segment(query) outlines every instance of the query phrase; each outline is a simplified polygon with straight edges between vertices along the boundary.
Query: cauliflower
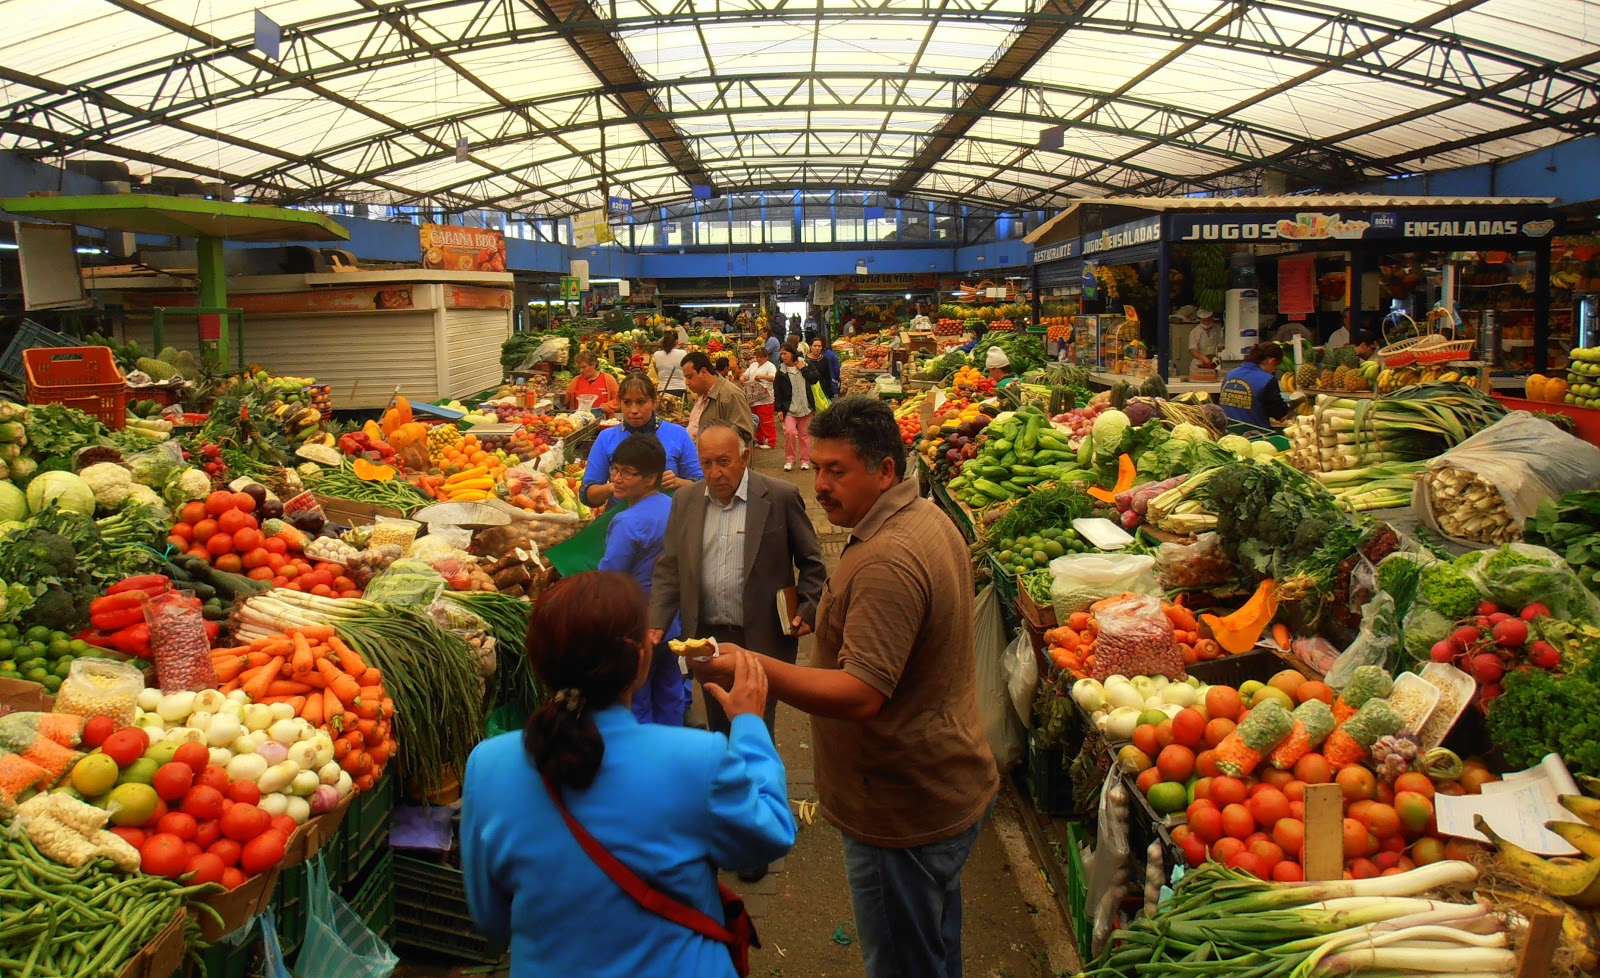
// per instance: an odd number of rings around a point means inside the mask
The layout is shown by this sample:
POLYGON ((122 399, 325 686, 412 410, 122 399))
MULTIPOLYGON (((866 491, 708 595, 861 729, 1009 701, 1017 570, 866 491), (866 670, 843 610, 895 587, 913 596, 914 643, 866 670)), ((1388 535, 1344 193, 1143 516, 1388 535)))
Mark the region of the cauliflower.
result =
POLYGON ((131 475, 127 469, 120 465, 112 462, 100 462, 84 468, 77 474, 92 488, 97 508, 103 511, 115 511, 123 505, 129 496, 130 488, 133 484, 131 475))
POLYGON ((129 487, 128 502, 144 505, 152 508, 164 522, 170 518, 169 510, 164 500, 154 489, 139 483, 135 483, 129 487))
POLYGON ((186 467, 173 474, 165 485, 164 498, 171 508, 177 508, 188 502, 204 499, 211 492, 211 480, 199 469, 186 467))

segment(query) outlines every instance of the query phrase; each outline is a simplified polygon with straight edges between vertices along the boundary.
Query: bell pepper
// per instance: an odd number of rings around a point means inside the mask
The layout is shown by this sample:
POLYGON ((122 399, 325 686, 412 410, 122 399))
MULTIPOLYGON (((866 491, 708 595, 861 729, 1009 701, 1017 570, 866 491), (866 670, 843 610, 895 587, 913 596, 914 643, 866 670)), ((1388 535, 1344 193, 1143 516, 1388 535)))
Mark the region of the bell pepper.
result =
POLYGON ((143 609, 137 605, 135 606, 90 613, 90 622, 94 629, 104 632, 113 633, 130 626, 143 622, 145 618, 143 609))
POLYGON ((143 621, 119 630, 108 637, 107 642, 110 647, 127 654, 142 658, 149 659, 153 657, 149 626, 143 621))
POLYGON ((133 576, 116 583, 107 589, 107 595, 116 595, 136 591, 144 591, 154 596, 171 588, 171 581, 166 575, 156 574, 146 574, 133 576))

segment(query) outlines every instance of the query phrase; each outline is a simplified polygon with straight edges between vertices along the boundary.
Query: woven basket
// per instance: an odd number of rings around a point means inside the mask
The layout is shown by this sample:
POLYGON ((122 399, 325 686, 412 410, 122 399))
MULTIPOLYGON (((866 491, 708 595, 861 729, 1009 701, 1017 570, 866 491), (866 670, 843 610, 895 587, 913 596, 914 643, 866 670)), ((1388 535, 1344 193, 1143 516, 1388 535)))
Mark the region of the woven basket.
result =
POLYGON ((1403 313, 1395 313, 1384 319, 1384 338, 1387 344, 1377 352, 1387 367, 1401 367, 1417 362, 1418 347, 1430 337, 1410 316, 1403 313), (1389 328, 1391 324, 1398 325, 1402 319, 1409 324, 1414 335, 1405 339, 1389 342, 1389 328))

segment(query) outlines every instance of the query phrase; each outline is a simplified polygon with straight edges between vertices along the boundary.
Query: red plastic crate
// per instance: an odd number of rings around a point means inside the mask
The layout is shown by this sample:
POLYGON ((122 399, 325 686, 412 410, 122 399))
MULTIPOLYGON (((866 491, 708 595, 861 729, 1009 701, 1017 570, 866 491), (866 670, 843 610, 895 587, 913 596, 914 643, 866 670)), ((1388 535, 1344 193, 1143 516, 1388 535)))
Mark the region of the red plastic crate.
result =
POLYGON ((35 404, 58 403, 81 410, 94 416, 110 429, 119 430, 125 426, 127 393, 125 377, 116 365, 109 348, 102 346, 27 349, 23 353, 28 401, 35 404))

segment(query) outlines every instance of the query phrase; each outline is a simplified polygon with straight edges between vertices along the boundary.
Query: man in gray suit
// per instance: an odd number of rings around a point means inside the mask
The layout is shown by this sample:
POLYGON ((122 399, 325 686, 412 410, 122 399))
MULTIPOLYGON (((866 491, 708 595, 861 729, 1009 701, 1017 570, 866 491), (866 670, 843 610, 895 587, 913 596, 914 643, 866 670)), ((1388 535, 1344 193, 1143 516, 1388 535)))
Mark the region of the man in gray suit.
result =
MULTIPOLYGON (((799 637, 811 631, 827 574, 816 535, 797 487, 749 469, 750 441, 746 431, 720 419, 704 425, 697 442, 705 479, 680 487, 673 497, 662 553, 655 564, 650 599, 650 641, 656 644, 675 614, 680 614, 684 638, 712 638, 766 651, 791 663, 796 659, 799 637), (777 604, 780 592, 797 586, 798 600, 789 635, 784 635, 777 604)), ((727 732, 729 722, 712 697, 705 697, 710 729, 727 732)), ((775 702, 767 705, 765 718, 769 731, 774 730, 775 702)))

